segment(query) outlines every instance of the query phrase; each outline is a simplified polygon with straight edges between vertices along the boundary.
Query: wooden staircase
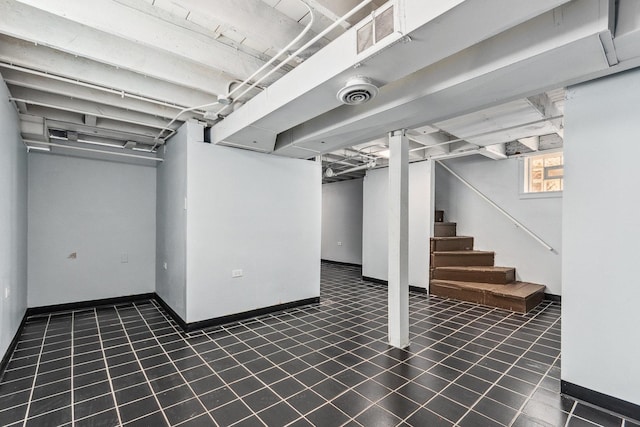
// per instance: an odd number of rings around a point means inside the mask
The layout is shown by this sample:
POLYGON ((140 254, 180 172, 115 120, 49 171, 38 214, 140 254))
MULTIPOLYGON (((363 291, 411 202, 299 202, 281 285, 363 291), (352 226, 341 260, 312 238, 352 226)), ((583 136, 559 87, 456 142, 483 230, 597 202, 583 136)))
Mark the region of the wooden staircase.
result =
POLYGON ((544 298, 545 285, 516 281, 515 268, 494 266, 494 252, 473 250, 473 237, 463 236, 457 236, 455 222, 444 222, 444 211, 435 211, 434 236, 431 240, 431 248, 430 293, 437 296, 456 299, 509 310, 522 313, 526 313, 538 305, 544 298))

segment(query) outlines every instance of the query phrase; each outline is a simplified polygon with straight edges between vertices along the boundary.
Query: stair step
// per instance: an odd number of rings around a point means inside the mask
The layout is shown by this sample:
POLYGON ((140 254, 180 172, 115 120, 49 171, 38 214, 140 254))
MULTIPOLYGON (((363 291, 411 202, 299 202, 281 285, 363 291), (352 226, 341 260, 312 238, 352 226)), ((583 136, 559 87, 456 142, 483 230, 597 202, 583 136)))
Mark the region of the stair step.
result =
POLYGON ((544 298, 544 294, 545 286, 526 282, 515 282, 508 285, 504 285, 484 283, 444 280, 430 280, 430 293, 437 296, 471 302, 494 307, 501 308, 521 313, 525 313, 536 307, 544 298))
POLYGON ((434 237, 449 237, 456 236, 456 223, 452 222, 434 222, 434 237))
POLYGON ((452 237, 435 237, 431 238, 431 245, 430 250, 431 252, 438 251, 449 251, 472 250, 473 246, 474 238, 467 236, 456 236, 452 237))
POLYGON ((486 251, 481 251, 467 250, 465 251, 436 251, 431 254, 431 268, 451 266, 494 266, 494 252, 486 251))
POLYGON ((447 267, 437 267, 433 272, 432 279, 472 282, 479 282, 503 285, 513 282, 515 279, 515 268, 490 266, 449 266, 447 267))
POLYGON ((434 213, 434 222, 443 222, 444 220, 444 211, 442 210, 435 210, 434 213))

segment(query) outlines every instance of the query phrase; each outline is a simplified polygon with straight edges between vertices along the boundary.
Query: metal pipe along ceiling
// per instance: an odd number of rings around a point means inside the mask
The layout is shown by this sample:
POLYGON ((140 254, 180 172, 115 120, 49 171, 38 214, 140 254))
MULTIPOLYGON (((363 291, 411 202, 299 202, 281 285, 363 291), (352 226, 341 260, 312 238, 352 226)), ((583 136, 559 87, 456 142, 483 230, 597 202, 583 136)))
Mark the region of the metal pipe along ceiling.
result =
MULTIPOLYGON (((232 90, 225 95, 224 99, 231 101, 231 95, 237 91, 274 62, 296 43, 302 39, 311 28, 314 22, 315 18, 312 10, 304 1, 300 0, 307 9, 311 17, 309 22, 301 32, 288 44, 282 49, 266 63, 232 90)), ((201 109, 213 106, 220 103, 220 97, 214 102, 195 107, 183 109, 173 118, 165 128, 161 130, 156 138, 156 142, 152 149, 156 149, 163 132, 169 128, 181 115, 187 112, 201 109)), ((283 61, 266 74, 261 77, 242 93, 238 98, 240 98, 254 88, 268 77, 275 71, 281 68, 291 57, 283 61)), ((226 105, 215 114, 219 114, 228 106, 226 105)))
MULTIPOLYGON (((351 16, 359 11, 373 0, 364 0, 351 10, 344 15, 298 49, 265 75, 259 80, 253 84, 239 95, 239 98, 243 96, 256 86, 259 82, 268 77, 283 66, 287 64, 290 60, 311 46, 351 16)), ((311 14, 311 9, 305 4, 311 14)), ((218 111, 218 114, 223 110, 222 109, 218 111)), ((312 16, 312 22, 313 20, 313 13, 312 16)))
MULTIPOLYGON (((12 64, 4 61, 0 61, 0 68, 5 68, 15 70, 20 72, 50 79, 83 87, 121 96, 123 98, 129 98, 162 106, 168 108, 181 109, 185 106, 178 105, 155 99, 129 93, 125 91, 113 89, 92 83, 84 82, 28 68, 12 64)), ((199 114, 204 115, 205 112, 195 111, 199 114)))

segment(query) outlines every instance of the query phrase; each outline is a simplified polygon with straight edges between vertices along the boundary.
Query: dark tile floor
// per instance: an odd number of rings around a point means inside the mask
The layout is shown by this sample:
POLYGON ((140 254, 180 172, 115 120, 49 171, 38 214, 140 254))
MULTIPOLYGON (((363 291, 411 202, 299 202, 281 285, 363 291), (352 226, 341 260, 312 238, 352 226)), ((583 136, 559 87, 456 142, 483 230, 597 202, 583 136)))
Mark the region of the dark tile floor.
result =
POLYGON ((527 316, 411 292, 411 345, 408 351, 389 348, 386 342, 386 287, 361 281, 357 268, 324 264, 322 268, 322 304, 294 309, 185 335, 154 301, 30 317, 0 385, 0 425, 155 426, 260 426, 342 426, 539 426, 634 426, 638 425, 560 395, 560 304, 546 301, 527 316))

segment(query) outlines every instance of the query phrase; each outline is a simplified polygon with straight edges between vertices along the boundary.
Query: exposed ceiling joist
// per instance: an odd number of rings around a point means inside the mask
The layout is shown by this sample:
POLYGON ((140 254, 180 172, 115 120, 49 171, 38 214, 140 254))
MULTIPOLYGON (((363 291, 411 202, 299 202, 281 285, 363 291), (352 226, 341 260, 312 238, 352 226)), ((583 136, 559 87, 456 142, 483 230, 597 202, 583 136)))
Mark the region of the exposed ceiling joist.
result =
MULTIPOLYGON (((94 126, 99 128, 114 129, 124 132, 145 136, 151 138, 155 138, 159 130, 155 127, 144 126, 139 124, 129 123, 102 117, 54 108, 46 107, 38 105, 28 105, 28 115, 38 117, 44 120, 63 122, 72 124, 94 126), (87 117, 90 120, 86 121, 87 117)), ((24 121, 24 115, 21 115, 22 121, 24 121)))
POLYGON ((488 146, 500 143, 504 143, 528 136, 548 134, 556 131, 556 127, 552 124, 551 117, 557 119, 561 116, 545 116, 543 112, 528 99, 521 99, 461 116, 434 124, 438 127, 470 143, 480 146, 488 146))
POLYGON ((6 69, 15 69, 21 71, 47 75, 51 78, 62 77, 80 82, 98 85, 106 88, 118 90, 156 100, 181 105, 201 105, 211 101, 215 95, 215 90, 225 91, 229 81, 221 80, 217 83, 214 77, 211 86, 197 89, 189 88, 149 76, 76 56, 47 47, 0 34, 0 74, 6 69))
POLYGON ((8 17, 3 22, 0 31, 10 36, 45 45, 61 51, 148 76, 195 89, 199 89, 217 86, 221 89, 220 93, 226 90, 228 83, 234 78, 208 66, 190 61, 176 53, 162 51, 71 21, 13 0, 0 0, 0 16, 8 17), (14 19, 17 15, 21 19, 14 19))
POLYGON ((23 73, 13 70, 4 70, 2 73, 6 83, 11 86, 32 89, 41 92, 51 93, 81 100, 91 101, 96 103, 143 113, 154 116, 167 118, 171 118, 183 108, 174 106, 165 106, 127 97, 120 94, 90 88, 62 81, 49 79, 45 77, 23 73))
POLYGON ((14 86, 10 86, 11 100, 25 102, 28 106, 35 105, 63 110, 83 115, 93 115, 97 117, 153 128, 160 129, 164 128, 167 123, 167 120, 143 113, 123 110, 119 108, 107 105, 97 104, 95 102, 69 98, 65 96, 39 91, 32 89, 14 86))
MULTIPOLYGON (((48 19, 39 22, 39 26, 48 27, 52 18, 57 17, 67 21, 67 27, 70 22, 94 29, 136 44, 143 48, 167 55, 166 62, 179 56, 181 61, 190 61, 237 78, 246 79, 265 62, 238 50, 234 49, 200 33, 187 31, 183 28, 140 11, 110 0, 93 0, 89 2, 80 2, 68 0, 48 0, 44 2, 37 0, 18 0, 22 4, 27 5, 49 14, 48 19)), ((126 43, 119 43, 126 52, 126 43)), ((43 14, 34 14, 41 18, 43 14)))

